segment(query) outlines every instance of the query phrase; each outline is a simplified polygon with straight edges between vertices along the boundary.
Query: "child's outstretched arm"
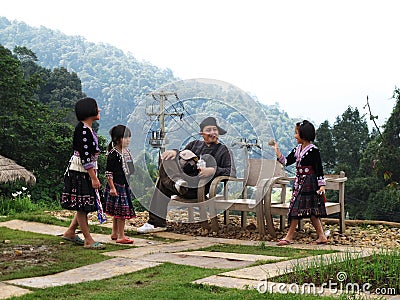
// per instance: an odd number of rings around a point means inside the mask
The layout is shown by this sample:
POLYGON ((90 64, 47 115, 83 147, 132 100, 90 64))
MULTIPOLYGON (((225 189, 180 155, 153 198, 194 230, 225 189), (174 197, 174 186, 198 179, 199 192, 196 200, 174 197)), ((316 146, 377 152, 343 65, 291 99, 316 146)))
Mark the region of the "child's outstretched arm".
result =
POLYGON ((282 155, 282 154, 279 149, 279 147, 276 141, 274 140, 270 140, 268 144, 274 148, 276 154, 278 159, 280 159, 282 155))

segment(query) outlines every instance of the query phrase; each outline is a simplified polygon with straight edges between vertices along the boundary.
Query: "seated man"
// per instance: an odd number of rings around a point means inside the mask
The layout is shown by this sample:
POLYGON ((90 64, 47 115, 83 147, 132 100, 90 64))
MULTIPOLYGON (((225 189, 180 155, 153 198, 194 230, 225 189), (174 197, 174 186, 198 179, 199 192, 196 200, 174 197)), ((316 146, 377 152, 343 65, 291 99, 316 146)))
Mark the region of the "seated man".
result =
POLYGON ((198 182, 201 179, 208 183, 204 186, 207 195, 212 179, 218 176, 236 176, 236 171, 230 150, 219 142, 219 135, 223 135, 227 132, 218 126, 215 118, 208 117, 200 123, 200 134, 204 140, 195 140, 189 143, 179 157, 179 150, 168 150, 161 154, 161 162, 159 172, 159 179, 152 197, 149 210, 149 218, 147 223, 137 229, 137 233, 146 233, 166 230, 166 219, 168 204, 172 195, 179 195, 189 199, 196 199, 198 182), (200 167, 196 176, 190 176, 184 173, 179 163, 179 158, 188 159, 192 158, 193 152, 197 157, 206 160, 206 167, 200 167))

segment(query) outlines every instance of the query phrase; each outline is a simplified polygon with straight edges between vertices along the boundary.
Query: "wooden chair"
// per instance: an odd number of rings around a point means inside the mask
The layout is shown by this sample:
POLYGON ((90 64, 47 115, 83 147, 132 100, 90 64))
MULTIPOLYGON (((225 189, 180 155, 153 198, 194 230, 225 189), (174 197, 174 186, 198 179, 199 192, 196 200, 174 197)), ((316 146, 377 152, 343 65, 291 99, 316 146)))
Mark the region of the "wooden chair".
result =
MULTIPOLYGON (((211 230, 215 232, 218 231, 218 222, 217 218, 215 214, 209 213, 211 204, 212 209, 210 210, 214 211, 213 206, 205 193, 205 181, 200 180, 197 191, 197 199, 188 199, 181 197, 177 195, 173 195, 168 205, 169 208, 173 207, 179 210, 187 209, 188 215, 188 223, 201 223, 201 227, 204 229, 211 230), (195 212, 196 208, 199 212, 198 216, 195 216, 195 212), (211 227, 208 222, 209 218, 211 221, 211 227)), ((237 179, 232 177, 226 176, 218 176, 213 181, 221 182, 224 180, 235 180, 237 179)))
MULTIPOLYGON (((333 175, 329 174, 325 175, 326 185, 325 190, 339 190, 339 202, 332 202, 328 201, 325 203, 327 215, 339 213, 339 225, 341 233, 345 232, 345 219, 344 200, 344 196, 345 182, 347 181, 347 177, 345 177, 345 174, 342 170, 339 175, 333 175)), ((283 184, 286 182, 294 181, 294 177, 289 178, 275 178, 273 182, 270 182, 270 187, 267 188, 266 193, 264 198, 265 208, 265 215, 267 224, 273 224, 273 216, 278 215, 280 216, 280 229, 283 230, 286 222, 286 217, 288 212, 289 204, 290 203, 286 202, 284 197, 281 197, 280 203, 272 203, 271 200, 272 184, 283 184)), ((274 226, 268 226, 269 232, 274 238, 276 234, 274 226)), ((299 225, 302 226, 301 223, 300 221, 299 225)))
MULTIPOLYGON (((257 220, 257 226, 261 236, 265 236, 265 230, 264 201, 265 189, 272 178, 287 178, 282 165, 274 159, 247 159, 246 158, 244 178, 230 178, 222 176, 213 180, 210 189, 209 196, 211 200, 210 205, 210 209, 213 215, 216 215, 218 210, 224 210, 224 220, 226 224, 229 222, 229 211, 241 211, 241 223, 242 227, 246 226, 247 212, 255 212, 257 220), (242 185, 241 189, 240 196, 230 195, 229 190, 229 186, 234 182, 238 182, 242 185), (216 193, 221 182, 223 185, 223 192, 221 196, 216 193), (255 196, 249 198, 249 191, 251 188, 254 192, 255 196)), ((281 195, 284 200, 287 181, 281 181, 283 182, 274 184, 271 187, 281 187, 283 191, 281 195)))

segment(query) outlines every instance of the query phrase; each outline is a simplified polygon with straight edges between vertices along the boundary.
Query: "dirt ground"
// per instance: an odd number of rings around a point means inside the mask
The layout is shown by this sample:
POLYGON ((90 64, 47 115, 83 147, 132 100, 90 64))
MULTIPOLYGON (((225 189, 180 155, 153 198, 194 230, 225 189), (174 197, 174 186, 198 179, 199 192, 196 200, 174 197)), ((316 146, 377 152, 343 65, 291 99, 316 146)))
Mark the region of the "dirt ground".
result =
POLYGON ((4 240, 0 246, 1 255, 0 258, 0 277, 10 274, 22 268, 33 266, 38 266, 45 267, 49 264, 56 261, 56 260, 51 257, 51 253, 58 251, 58 247, 55 245, 26 245, 28 244, 14 245, 8 244, 8 240, 4 240))

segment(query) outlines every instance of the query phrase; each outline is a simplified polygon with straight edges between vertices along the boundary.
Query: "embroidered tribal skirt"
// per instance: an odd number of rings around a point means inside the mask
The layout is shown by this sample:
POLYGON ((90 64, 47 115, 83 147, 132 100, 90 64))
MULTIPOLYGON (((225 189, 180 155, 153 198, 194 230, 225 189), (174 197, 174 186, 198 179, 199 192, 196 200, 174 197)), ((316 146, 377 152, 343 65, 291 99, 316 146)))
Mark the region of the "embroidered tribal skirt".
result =
POLYGON ((326 210, 325 206, 324 197, 323 197, 315 192, 319 189, 317 182, 315 174, 310 174, 304 175, 297 176, 292 198, 290 202, 289 211, 288 215, 289 219, 295 219, 308 218, 313 215, 317 217, 326 217, 326 210))
POLYGON ((62 208, 70 210, 90 212, 97 211, 97 207, 96 203, 95 194, 89 174, 87 173, 69 170, 64 176, 64 186, 61 197, 61 204, 62 208))
POLYGON ((114 185, 116 189, 118 196, 110 196, 110 189, 108 183, 104 191, 105 205, 105 211, 107 214, 116 218, 128 219, 136 217, 133 207, 132 201, 134 197, 129 185, 124 185, 118 184, 114 182, 114 185))

